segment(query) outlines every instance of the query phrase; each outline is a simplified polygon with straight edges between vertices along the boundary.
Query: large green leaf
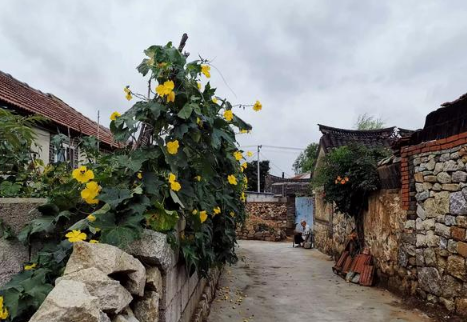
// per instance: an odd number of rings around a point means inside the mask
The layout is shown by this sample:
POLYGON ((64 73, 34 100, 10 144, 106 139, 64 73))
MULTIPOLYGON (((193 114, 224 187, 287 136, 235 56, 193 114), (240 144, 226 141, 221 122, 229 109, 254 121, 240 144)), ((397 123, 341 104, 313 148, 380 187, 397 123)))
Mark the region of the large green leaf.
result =
POLYGON ((124 201, 130 198, 131 198, 132 195, 130 190, 125 188, 104 188, 99 196, 99 200, 105 202, 114 208, 115 207, 124 201))
POLYGON ((107 230, 102 231, 101 242, 113 245, 120 247, 128 246, 128 245, 139 237, 140 233, 132 227, 118 226, 117 227, 107 230))
POLYGON ((154 231, 165 232, 172 231, 176 226, 178 222, 179 217, 176 211, 170 211, 165 209, 161 203, 157 202, 154 205, 155 209, 150 211, 151 212, 145 215, 146 221, 151 227, 154 231))
POLYGON ((179 118, 186 119, 188 119, 191 115, 193 111, 193 105, 197 105, 196 104, 192 104, 191 103, 187 104, 180 110, 178 114, 177 114, 179 118))

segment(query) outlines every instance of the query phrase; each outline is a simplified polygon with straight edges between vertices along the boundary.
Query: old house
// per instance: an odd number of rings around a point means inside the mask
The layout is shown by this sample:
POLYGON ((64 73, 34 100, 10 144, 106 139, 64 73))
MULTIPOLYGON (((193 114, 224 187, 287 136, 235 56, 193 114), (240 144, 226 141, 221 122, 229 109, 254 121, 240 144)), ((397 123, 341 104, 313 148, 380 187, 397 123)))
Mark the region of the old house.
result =
MULTIPOLYGON (((318 188, 315 192, 314 222, 315 244, 320 250, 331 255, 336 256, 343 250, 347 236, 356 228, 354 220, 334 211, 333 205, 325 202, 322 193, 318 188)), ((392 145, 401 137, 407 136, 411 131, 395 127, 373 130, 353 130, 341 129, 323 125, 319 125, 319 129, 322 134, 319 144, 318 151, 317 168, 320 165, 325 155, 333 149, 348 145, 354 143, 362 144, 370 148, 379 147, 390 149, 392 145)), ((389 161, 386 161, 385 166, 387 167, 389 161)), ((392 179, 389 176, 388 180, 392 179)))
POLYGON ((112 135, 109 129, 96 123, 76 110, 54 95, 49 93, 44 93, 16 79, 10 75, 0 71, 0 107, 16 113, 20 115, 29 115, 33 114, 42 116, 48 120, 39 124, 34 128, 37 138, 37 147, 35 148, 39 158, 46 164, 61 161, 68 161, 73 167, 77 166, 80 159, 80 154, 77 137, 86 136, 93 136, 99 139, 101 150, 111 150, 115 145, 112 135), (51 138, 57 133, 62 133, 70 138, 70 144, 66 145, 65 150, 56 151, 51 144, 51 138))

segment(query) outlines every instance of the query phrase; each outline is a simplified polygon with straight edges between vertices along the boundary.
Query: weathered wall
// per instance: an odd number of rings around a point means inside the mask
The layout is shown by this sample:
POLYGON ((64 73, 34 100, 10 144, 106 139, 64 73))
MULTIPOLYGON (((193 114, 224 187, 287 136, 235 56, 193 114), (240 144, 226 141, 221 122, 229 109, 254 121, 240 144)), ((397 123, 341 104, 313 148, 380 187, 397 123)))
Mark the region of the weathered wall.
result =
POLYGON ((400 195, 400 189, 395 189, 391 190, 380 190, 372 194, 369 199, 368 210, 364 212, 365 247, 368 247, 373 257, 378 283, 396 293, 407 295, 414 295, 417 284, 416 279, 415 258, 415 248, 413 244, 414 239, 410 223, 407 223, 407 212, 401 208, 400 195))
POLYGON ((410 200, 408 206, 409 210, 415 209, 414 220, 409 221, 408 224, 416 234, 416 263, 419 283, 418 294, 423 298, 434 303, 440 303, 450 311, 455 311, 459 314, 467 315, 467 268, 466 264, 467 252, 467 238, 466 234, 467 222, 467 172, 466 168, 467 160, 467 149, 466 144, 444 149, 440 146, 436 149, 423 153, 407 155, 408 170, 413 172, 414 183, 408 185, 410 200))
POLYGON ((57 280, 55 287, 32 318, 30 322, 61 322, 65 314, 69 320, 77 321, 104 322, 115 321, 122 322, 139 321, 182 322, 201 321, 208 315, 210 303, 214 297, 220 273, 219 269, 212 269, 209 279, 199 278, 197 274, 190 276, 183 264, 167 242, 166 235, 146 229, 142 239, 133 243, 124 251, 111 245, 80 242, 74 244, 73 252, 64 271, 64 275, 57 280))
POLYGON ((246 202, 246 212, 248 217, 244 225, 237 229, 237 237, 240 239, 248 239, 258 240, 277 241, 285 238, 285 234, 287 227, 287 203, 280 200, 283 199, 277 199, 276 202, 246 202))
MULTIPOLYGON (((32 198, 0 198, 0 218, 6 227, 11 228, 14 234, 19 233, 24 226, 30 221, 40 215, 34 209, 41 204, 45 203, 46 199, 32 198)), ((23 263, 30 260, 31 254, 29 249, 16 240, 7 240, 0 237, 0 286, 4 285, 14 275, 23 269, 23 263)))

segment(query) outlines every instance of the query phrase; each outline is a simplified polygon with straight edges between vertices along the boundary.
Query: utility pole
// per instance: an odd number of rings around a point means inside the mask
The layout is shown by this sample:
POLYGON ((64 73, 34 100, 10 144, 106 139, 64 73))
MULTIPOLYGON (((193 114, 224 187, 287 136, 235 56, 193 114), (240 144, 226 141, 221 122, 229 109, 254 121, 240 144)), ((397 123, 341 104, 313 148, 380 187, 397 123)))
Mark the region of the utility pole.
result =
POLYGON ((257 148, 257 192, 260 193, 260 150, 262 147, 262 145, 258 145, 257 148))

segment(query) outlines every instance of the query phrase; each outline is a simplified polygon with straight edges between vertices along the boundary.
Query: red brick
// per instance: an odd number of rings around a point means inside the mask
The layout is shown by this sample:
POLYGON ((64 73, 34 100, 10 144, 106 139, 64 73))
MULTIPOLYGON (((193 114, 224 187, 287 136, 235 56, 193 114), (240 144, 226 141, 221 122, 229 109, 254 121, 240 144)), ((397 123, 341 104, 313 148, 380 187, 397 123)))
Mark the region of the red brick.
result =
POLYGON ((467 132, 464 132, 457 135, 459 135, 459 138, 467 138, 467 132))

